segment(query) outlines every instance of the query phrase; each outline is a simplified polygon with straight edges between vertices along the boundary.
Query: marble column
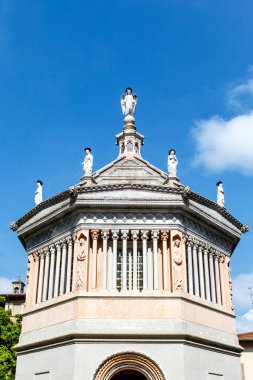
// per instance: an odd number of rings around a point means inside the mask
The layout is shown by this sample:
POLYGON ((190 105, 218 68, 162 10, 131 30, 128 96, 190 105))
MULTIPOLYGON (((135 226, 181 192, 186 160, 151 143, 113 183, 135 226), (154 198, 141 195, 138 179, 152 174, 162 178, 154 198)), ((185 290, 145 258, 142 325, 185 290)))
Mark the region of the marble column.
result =
POLYGON ((91 230, 91 235, 93 243, 92 244, 92 281, 91 285, 92 289, 96 289, 97 287, 97 243, 99 234, 99 230, 91 230))
POLYGON ((72 236, 72 240, 74 244, 73 248, 72 246, 73 252, 73 267, 72 278, 72 282, 71 287, 72 291, 75 291, 76 289, 76 285, 77 269, 77 265, 78 247, 78 243, 77 234, 75 231, 72 236))
POLYGON ((168 250, 167 241, 169 236, 168 231, 161 231, 162 246, 162 250, 163 264, 162 263, 163 269, 163 286, 164 290, 168 290, 170 288, 168 278, 169 280, 168 271, 168 250))
POLYGON ((219 257, 219 270, 220 278, 221 296, 221 302, 223 306, 226 304, 226 300, 225 293, 226 295, 225 286, 224 271, 225 255, 223 254, 222 253, 219 257))
POLYGON ((197 296, 199 296, 199 282, 198 265, 197 248, 197 244, 195 243, 193 243, 193 261, 194 279, 194 294, 197 296))
POLYGON ((200 296, 203 298, 205 298, 205 292, 204 279, 203 262, 203 250, 201 245, 199 245, 198 248, 198 253, 199 271, 200 289, 200 296))
POLYGON ((127 244, 128 234, 128 230, 124 230, 123 229, 121 239, 122 237, 122 289, 123 291, 127 290, 127 244))
POLYGON ((133 249, 133 290, 137 291, 137 273, 138 269, 137 262, 137 244, 139 231, 138 230, 134 230, 132 231, 133 249))
POLYGON ((37 303, 40 303, 42 300, 42 293, 44 270, 44 253, 41 249, 39 252, 40 257, 39 274, 38 292, 37 303))
POLYGON ((209 302, 211 300, 210 291, 210 282, 209 269, 208 254, 208 250, 207 246, 205 246, 203 251, 204 255, 204 266, 205 280, 205 284, 206 298, 209 302))
POLYGON ((143 290, 147 290, 148 288, 148 274, 147 257, 147 247, 148 231, 146 230, 142 230, 141 233, 142 244, 143 252, 143 290))
POLYGON ((159 289, 158 276, 158 247, 159 231, 155 230, 151 232, 151 234, 153 242, 153 264, 154 282, 154 290, 158 290, 159 289))
POLYGON ((108 257, 108 241, 109 231, 102 231, 101 236, 102 234, 103 244, 103 252, 102 277, 102 287, 103 289, 107 289, 108 288, 107 279, 107 273, 108 267, 107 269, 108 257))
POLYGON ((68 250, 67 261, 67 269, 66 286, 66 293, 69 293, 71 290, 71 277, 72 267, 73 245, 72 238, 69 236, 67 239, 68 250))
POLYGON ((217 302, 220 306, 221 304, 221 291, 220 282, 219 265, 219 256, 218 252, 216 252, 214 257, 215 269, 215 278, 216 284, 217 302))
POLYGON ((189 239, 188 238, 187 245, 187 260, 188 278, 188 292, 193 295, 193 274, 192 257, 192 241, 189 239))
POLYGON ((209 261, 210 275, 211 293, 211 300, 212 302, 216 302, 215 288, 214 273, 214 261, 213 250, 210 250, 209 255, 209 261))
POLYGON ((44 273, 43 290, 43 299, 42 297, 43 302, 47 300, 48 287, 49 269, 49 262, 50 258, 49 253, 49 247, 45 248, 45 269, 44 273))
POLYGON ((66 266, 66 262, 67 248, 66 241, 65 239, 62 243, 62 259, 61 266, 60 283, 60 295, 63 295, 65 292, 65 282, 66 266))
POLYGON ((59 294, 59 286, 60 272, 61 254, 61 244, 59 241, 56 245, 57 254, 56 259, 56 269, 55 276, 54 293, 54 297, 57 297, 59 294))
POLYGON ((49 279, 48 294, 48 298, 49 300, 52 299, 53 295, 53 282, 54 278, 55 260, 55 254, 56 250, 54 245, 50 245, 49 247, 50 253, 50 264, 49 279))
POLYGON ((35 263, 34 274, 33 290, 33 294, 32 305, 35 305, 37 300, 38 281, 39 269, 39 256, 38 252, 34 253, 33 254, 33 258, 35 263))
POLYGON ((112 289, 115 290, 117 289, 117 245, 119 234, 119 232, 114 230, 112 231, 113 247, 113 257, 112 274, 112 289))

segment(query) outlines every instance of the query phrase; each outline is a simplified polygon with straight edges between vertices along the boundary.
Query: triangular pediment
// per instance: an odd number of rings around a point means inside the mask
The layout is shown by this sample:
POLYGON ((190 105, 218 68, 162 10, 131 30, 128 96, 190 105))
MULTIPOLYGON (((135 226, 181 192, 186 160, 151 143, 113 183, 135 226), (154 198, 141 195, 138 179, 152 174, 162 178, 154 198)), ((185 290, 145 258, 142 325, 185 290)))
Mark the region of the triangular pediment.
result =
POLYGON ((94 173, 93 177, 97 184, 101 184, 105 185, 109 184, 132 183, 138 183, 154 185, 159 185, 163 184, 167 177, 166 173, 155 167, 145 160, 140 157, 136 156, 129 157, 125 156, 121 157, 94 173))

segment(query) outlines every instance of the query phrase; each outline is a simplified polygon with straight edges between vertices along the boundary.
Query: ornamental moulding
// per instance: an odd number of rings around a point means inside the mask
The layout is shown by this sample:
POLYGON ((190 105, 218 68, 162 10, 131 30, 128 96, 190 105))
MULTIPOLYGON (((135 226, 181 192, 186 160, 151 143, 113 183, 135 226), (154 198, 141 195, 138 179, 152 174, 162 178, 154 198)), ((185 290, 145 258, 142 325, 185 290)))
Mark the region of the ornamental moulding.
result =
POLYGON ((98 369, 93 378, 93 380, 110 380, 114 375, 120 371, 127 370, 134 370, 142 374, 149 380, 165 380, 165 376, 157 364, 152 359, 147 356, 143 354, 132 352, 124 352, 111 356, 104 361, 98 369))

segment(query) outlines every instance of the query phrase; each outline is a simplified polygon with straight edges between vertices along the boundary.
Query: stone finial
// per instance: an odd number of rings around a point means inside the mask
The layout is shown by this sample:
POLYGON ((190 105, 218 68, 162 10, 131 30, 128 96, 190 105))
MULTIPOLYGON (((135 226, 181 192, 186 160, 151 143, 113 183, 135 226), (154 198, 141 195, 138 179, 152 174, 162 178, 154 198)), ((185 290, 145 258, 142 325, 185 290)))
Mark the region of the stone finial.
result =
POLYGON ((42 193, 42 189, 43 183, 41 180, 37 180, 37 188, 35 194, 35 203, 36 207, 39 203, 41 203, 43 199, 42 193))
POLYGON ((244 224, 241 228, 241 232, 244 233, 248 232, 249 230, 249 229, 248 225, 244 224))
POLYGON ((16 231, 18 228, 18 226, 16 222, 14 221, 13 220, 10 224, 10 228, 12 231, 16 231))

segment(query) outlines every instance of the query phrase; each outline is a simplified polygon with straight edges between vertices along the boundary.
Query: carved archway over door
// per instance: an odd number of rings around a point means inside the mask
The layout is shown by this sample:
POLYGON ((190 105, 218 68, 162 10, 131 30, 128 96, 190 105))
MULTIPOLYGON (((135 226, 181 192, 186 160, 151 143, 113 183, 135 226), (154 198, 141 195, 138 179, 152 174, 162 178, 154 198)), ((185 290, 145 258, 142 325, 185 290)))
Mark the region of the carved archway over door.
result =
POLYGON ((94 380, 120 380, 120 373, 122 376, 122 380, 124 380, 123 374, 127 375, 127 371, 131 375, 131 371, 136 376, 139 374, 139 379, 136 377, 136 380, 165 380, 165 378, 161 370, 158 366, 153 360, 146 356, 142 354, 130 352, 116 354, 110 357, 105 360, 98 369, 93 379, 94 380))

